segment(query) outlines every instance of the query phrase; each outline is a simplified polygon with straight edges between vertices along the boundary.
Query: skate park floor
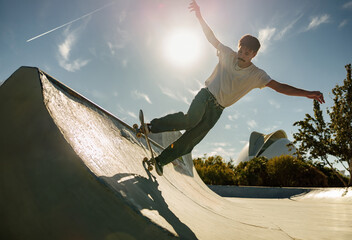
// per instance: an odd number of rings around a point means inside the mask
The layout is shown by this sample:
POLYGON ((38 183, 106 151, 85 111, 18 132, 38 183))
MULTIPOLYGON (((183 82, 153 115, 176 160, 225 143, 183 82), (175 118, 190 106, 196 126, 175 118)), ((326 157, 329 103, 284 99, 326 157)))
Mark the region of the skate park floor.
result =
POLYGON ((341 196, 345 193, 346 188, 277 188, 255 187, 214 186, 209 186, 212 190, 221 195, 230 196, 232 195, 237 197, 223 197, 227 200, 235 204, 247 204, 252 207, 259 217, 261 216, 284 231, 292 239, 352 239, 352 200, 351 187, 345 196, 341 196))

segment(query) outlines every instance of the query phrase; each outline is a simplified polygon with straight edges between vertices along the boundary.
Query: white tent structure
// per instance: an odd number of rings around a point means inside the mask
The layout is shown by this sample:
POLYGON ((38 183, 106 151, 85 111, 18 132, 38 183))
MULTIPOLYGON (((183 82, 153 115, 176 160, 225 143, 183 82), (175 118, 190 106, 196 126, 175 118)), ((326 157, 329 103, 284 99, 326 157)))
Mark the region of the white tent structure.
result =
POLYGON ((237 160, 237 163, 248 161, 255 157, 259 157, 263 156, 269 158, 269 159, 277 156, 286 155, 292 155, 297 152, 295 146, 288 148, 287 144, 291 143, 287 138, 287 134, 283 130, 279 130, 267 135, 255 131, 251 133, 249 141, 241 151, 237 160))

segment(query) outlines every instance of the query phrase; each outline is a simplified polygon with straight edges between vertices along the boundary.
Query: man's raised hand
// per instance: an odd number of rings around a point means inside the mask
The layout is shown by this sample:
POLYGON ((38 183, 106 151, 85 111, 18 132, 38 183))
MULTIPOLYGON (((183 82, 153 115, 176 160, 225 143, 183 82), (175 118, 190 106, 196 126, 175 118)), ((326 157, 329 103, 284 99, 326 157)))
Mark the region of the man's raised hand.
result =
POLYGON ((195 0, 192 0, 191 3, 190 2, 188 9, 189 7, 191 13, 192 12, 194 11, 196 15, 197 19, 198 18, 201 16, 200 12, 200 8, 198 4, 197 4, 195 0))

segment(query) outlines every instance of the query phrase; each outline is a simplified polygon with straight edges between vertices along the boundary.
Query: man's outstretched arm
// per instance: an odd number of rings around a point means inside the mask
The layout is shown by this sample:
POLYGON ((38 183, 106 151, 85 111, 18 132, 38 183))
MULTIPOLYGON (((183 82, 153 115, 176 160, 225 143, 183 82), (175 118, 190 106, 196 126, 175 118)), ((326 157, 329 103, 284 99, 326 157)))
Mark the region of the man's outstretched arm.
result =
POLYGON ((198 5, 195 0, 192 0, 191 4, 190 2, 189 8, 191 12, 194 11, 196 16, 200 23, 202 27, 204 33, 208 41, 216 48, 218 48, 220 41, 217 39, 212 30, 205 21, 201 14, 200 9, 198 5))
POLYGON ((300 96, 305 97, 316 100, 320 103, 325 103, 324 97, 322 93, 318 91, 309 91, 293 87, 289 85, 278 82, 274 80, 272 80, 265 86, 268 87, 269 87, 278 92, 286 95, 293 96, 300 96))

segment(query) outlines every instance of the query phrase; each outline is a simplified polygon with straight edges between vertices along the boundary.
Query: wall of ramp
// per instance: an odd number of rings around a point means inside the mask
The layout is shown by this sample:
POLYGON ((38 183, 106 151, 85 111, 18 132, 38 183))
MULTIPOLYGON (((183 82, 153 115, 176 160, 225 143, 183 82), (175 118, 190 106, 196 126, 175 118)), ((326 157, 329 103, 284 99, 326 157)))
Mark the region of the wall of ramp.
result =
MULTIPOLYGON (((141 160, 149 154, 144 139, 136 139, 131 127, 101 108, 36 68, 20 67, 0 88, 0 124, 1 130, 0 177, 0 216, 1 222, 0 239, 166 239, 178 237, 188 239, 292 239, 277 226, 256 213, 252 207, 242 202, 228 201, 213 193, 201 180, 194 169, 190 155, 165 167, 163 178, 145 170, 141 160)), ((156 136, 165 144, 170 141, 170 135, 156 136)), ((156 153, 161 151, 162 147, 155 143, 153 147, 156 153)))

